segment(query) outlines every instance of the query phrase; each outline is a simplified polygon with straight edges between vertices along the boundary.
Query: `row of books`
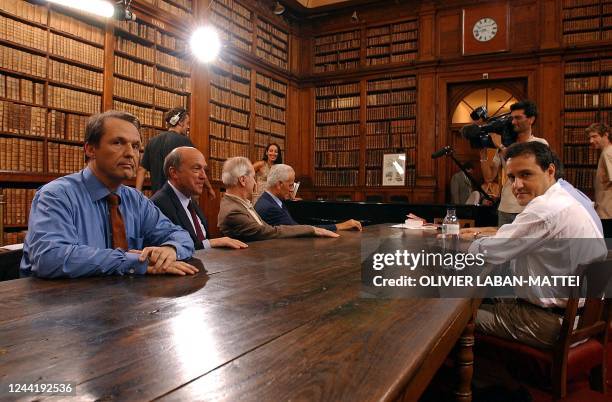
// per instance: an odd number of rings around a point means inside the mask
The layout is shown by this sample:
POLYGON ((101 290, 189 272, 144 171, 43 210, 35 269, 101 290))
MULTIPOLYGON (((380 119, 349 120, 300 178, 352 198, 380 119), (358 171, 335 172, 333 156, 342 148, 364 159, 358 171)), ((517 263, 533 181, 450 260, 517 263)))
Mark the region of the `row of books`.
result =
POLYGON ((394 120, 388 121, 366 122, 366 134, 370 135, 377 134, 384 134, 407 133, 415 133, 416 127, 416 119, 410 119, 406 120, 394 120))
POLYGON ((604 40, 608 40, 612 39, 612 24, 603 26, 609 30, 587 32, 573 33, 568 33, 563 35, 565 43, 569 45, 574 44, 586 42, 594 42, 604 40))
POLYGON ((569 112, 566 111, 564 114, 564 122, 565 126, 573 126, 586 127, 592 123, 598 120, 597 112, 591 111, 569 112))
POLYGON ((92 114, 99 113, 101 109, 101 96, 77 91, 70 89, 48 85, 48 103, 49 107, 72 110, 82 112, 88 114, 92 114))
POLYGON ((573 18, 587 17, 590 16, 598 16, 600 13, 600 7, 597 5, 591 6, 579 7, 575 8, 563 9, 563 19, 565 20, 573 18))
POLYGON ((598 29, 600 24, 600 16, 596 16, 593 18, 588 19, 570 20, 563 20, 563 32, 565 33, 577 31, 582 30, 594 29, 598 29))
POLYGON ((319 110, 329 110, 351 108, 360 108, 360 96, 353 96, 351 97, 325 98, 320 98, 316 99, 316 108, 319 112, 319 110))
POLYGON ((43 51, 46 52, 47 48, 47 31, 43 29, 6 17, 0 15, 0 39, 43 51))
POLYGON ((0 67, 6 69, 21 73, 43 78, 46 77, 47 67, 47 61, 45 57, 11 48, 4 46, 0 44, 0 67))
POLYGON ((367 98, 367 106, 376 106, 393 104, 408 103, 414 103, 416 100, 416 91, 412 90, 401 90, 403 91, 384 93, 368 94, 366 100, 367 98))
POLYGON ((15 232, 4 232, 3 235, 4 239, 4 243, 2 243, 6 245, 15 244, 19 244, 24 242, 27 234, 27 231, 19 231, 15 232))
POLYGON ((156 49, 155 53, 156 57, 156 64, 167 67, 171 69, 185 73, 189 73, 190 69, 190 64, 185 60, 177 57, 170 54, 165 53, 156 49))
POLYGON ((215 86, 210 86, 210 95, 211 99, 224 105, 229 105, 247 112, 250 110, 250 99, 247 97, 241 96, 222 89, 215 86))
POLYGON ((564 164, 597 164, 599 156, 597 150, 592 148, 587 145, 582 146, 565 146, 563 152, 563 160, 564 164))
POLYGON ((83 147, 50 142, 48 145, 48 172, 56 174, 64 174, 76 172, 82 169, 85 165, 83 147))
POLYGON ((249 145, 230 141, 223 141, 212 138, 210 140, 210 150, 212 158, 225 159, 232 157, 239 156, 249 157, 249 145))
POLYGON ((360 90, 359 82, 355 82, 357 83, 335 85, 323 86, 317 87, 315 91, 316 91, 316 96, 331 96, 335 95, 337 96, 353 94, 359 94, 360 90))
POLYGON ((594 182, 595 168, 582 168, 566 167, 564 171, 564 178, 569 182, 575 186, 583 191, 588 192, 592 191, 594 182))
POLYGON ((337 123, 357 121, 359 120, 359 109, 340 109, 342 110, 324 111, 318 111, 316 114, 316 120, 317 124, 322 123, 332 123, 337 122, 337 123))
POLYGON ((285 144, 285 138, 278 135, 255 132, 254 143, 257 149, 255 155, 258 160, 262 158, 265 152, 264 152, 267 145, 271 143, 277 143, 281 149, 281 150, 286 149, 285 144))
POLYGON ((272 133, 281 136, 285 136, 286 132, 286 127, 284 123, 281 123, 270 120, 267 120, 261 117, 256 115, 255 118, 255 129, 261 131, 268 133, 272 133))
POLYGON ((152 86, 140 84, 135 82, 125 80, 115 77, 114 80, 114 85, 113 89, 114 95, 121 97, 130 99, 136 101, 152 104, 153 102, 153 95, 154 89, 152 86))
MULTIPOLYGON (((192 16, 191 11, 186 11, 182 8, 176 6, 170 2, 165 0, 158 0, 157 7, 161 10, 167 12, 171 14, 180 18, 187 18, 192 16)), ((176 0, 179 2, 182 2, 186 0, 176 0)))
POLYGON ((134 35, 147 40, 153 42, 155 41, 155 37, 156 29, 152 26, 144 23, 140 20, 135 21, 115 21, 115 26, 121 29, 134 35))
POLYGON ((353 169, 351 170, 315 170, 315 186, 341 187, 350 186, 356 186, 358 183, 359 169, 353 169))
POLYGON ((600 83, 600 77, 596 76, 590 76, 586 77, 566 78, 565 81, 565 91, 584 91, 595 90, 599 89, 600 83))
POLYGON ((315 167, 332 167, 351 168, 359 166, 359 156, 360 152, 358 151, 335 151, 331 152, 327 151, 315 151, 315 167))
MULTIPOLYGON (((360 31, 356 30, 352 31, 324 35, 315 37, 314 42, 315 46, 320 47, 324 45, 332 44, 338 44, 341 42, 355 42, 352 47, 359 47, 360 31)), ((316 47, 314 52, 317 52, 316 47)))
POLYGON ((154 103, 156 107, 162 107, 168 109, 179 106, 187 108, 188 104, 188 97, 184 95, 181 95, 158 88, 155 88, 154 93, 154 103))
POLYGON ((256 72, 256 85, 275 91, 286 96, 287 92, 287 85, 284 83, 276 80, 268 76, 256 72))
POLYGON ((7 76, 0 73, 0 98, 4 98, 12 100, 26 102, 44 106, 44 83, 35 82, 24 78, 18 78, 11 76, 7 76))
POLYGON ((46 124, 46 108, 28 106, 0 100, 0 131, 6 133, 37 136, 44 136, 46 124))
POLYGON ((268 40, 270 40, 279 47, 283 48, 282 44, 285 45, 285 49, 288 41, 288 34, 282 30, 271 24, 263 20, 259 19, 258 22, 258 35, 260 35, 268 40), (263 35, 267 34, 268 36, 263 35))
POLYGON ((49 63, 49 79, 88 89, 96 90, 101 92, 103 88, 103 73, 75 66, 51 59, 49 63))
POLYGON ((119 36, 115 38, 115 49, 119 51, 124 53, 129 54, 140 59, 153 63, 155 56, 155 50, 153 47, 145 46, 141 44, 119 36))
POLYGON ((588 142, 588 136, 585 131, 586 126, 584 127, 565 127, 564 132, 564 143, 580 144, 584 144, 588 142))
POLYGON ((256 51, 256 55, 260 58, 278 67, 286 70, 288 65, 286 60, 287 56, 286 52, 281 51, 262 42, 258 42, 256 51))
POLYGON ((209 134, 214 137, 222 139, 227 139, 232 141, 239 142, 247 144, 249 143, 249 130, 233 126, 229 126, 221 123, 216 122, 211 120, 209 125, 210 129, 209 134))
POLYGON ((114 69, 116 73, 149 83, 149 84, 153 84, 154 80, 154 67, 152 66, 136 62, 126 58, 121 57, 116 55, 114 59, 114 69))
POLYGON ((583 108, 612 107, 612 92, 607 92, 605 93, 593 94, 589 93, 581 94, 565 94, 565 108, 578 109, 583 108))
POLYGON ((160 70, 156 70, 155 73, 156 80, 156 84, 164 87, 173 89, 185 92, 191 92, 191 78, 188 76, 178 75, 164 71, 160 70))
POLYGON ((269 91, 264 90, 260 88, 256 88, 256 99, 261 102, 270 104, 280 109, 286 109, 286 97, 277 95, 269 91))
POLYGON ((416 76, 408 76, 406 77, 402 77, 386 79, 376 80, 371 80, 367 82, 367 92, 376 91, 380 91, 395 90, 407 88, 412 88, 416 87, 416 76))
POLYGON ((371 37, 368 38, 367 42, 367 46, 375 46, 386 45, 398 42, 415 41, 419 38, 416 31, 410 31, 408 32, 402 32, 371 37))
POLYGON ((408 118, 415 117, 416 113, 416 104, 408 104, 404 105, 387 106, 371 107, 367 108, 367 120, 378 120, 399 119, 403 119, 408 118))
POLYGON ((322 55, 316 55, 314 59, 315 65, 334 63, 341 62, 345 60, 351 60, 360 58, 360 54, 359 50, 352 50, 339 53, 333 53, 322 55))
POLYGON ((136 116, 142 124, 158 127, 163 127, 163 112, 159 110, 154 110, 150 108, 145 108, 121 101, 113 100, 113 108, 126 111, 136 116))
POLYGON ((366 135, 366 148, 369 149, 401 148, 409 148, 416 147, 416 132, 411 134, 398 134, 376 135, 366 135))
POLYGON ((210 179, 218 181, 221 180, 223 164, 223 161, 219 161, 214 159, 210 159, 208 162, 208 165, 210 173, 210 179))
POLYGON ((250 96, 250 85, 239 81, 234 80, 229 76, 227 76, 213 72, 212 72, 210 76, 210 80, 211 86, 216 86, 228 90, 230 90, 241 95, 248 97, 250 96))
POLYGON ((238 48, 250 52, 252 48, 252 37, 251 30, 239 25, 238 20, 231 20, 214 11, 209 16, 211 24, 218 30, 221 41, 225 43, 229 43, 238 48))
POLYGON ((53 11, 51 11, 49 25, 51 28, 68 33, 72 35, 77 36, 86 40, 92 42, 102 45, 104 44, 104 30, 97 26, 79 20, 73 17, 53 11))
POLYGON ((28 224, 28 219, 32 201, 37 190, 36 189, 18 188, 6 188, 4 189, 0 189, 0 194, 3 195, 4 207, 3 221, 4 225, 20 225, 24 226, 28 224))
POLYGON ((347 62, 340 62, 336 63, 319 65, 314 67, 314 72, 317 73, 331 72, 335 71, 353 69, 358 67, 359 63, 358 61, 349 61, 347 62))
POLYGON ((232 0, 219 0, 221 1, 216 1, 211 5, 211 9, 216 13, 224 16, 230 20, 236 20, 239 24, 248 29, 252 30, 251 11, 236 1, 232 0))
POLYGON ((210 116, 218 121, 224 122, 228 124, 235 124, 240 126, 244 128, 248 127, 249 114, 240 112, 236 110, 231 109, 214 104, 210 104, 210 116))
MULTIPOLYGON (((377 187, 382 185, 382 169, 366 169, 366 186, 371 187, 377 187)), ((408 187, 414 187, 416 184, 416 170, 413 168, 406 168, 405 171, 405 185, 408 187)))
POLYGON ((150 127, 141 127, 140 133, 141 133, 142 142, 142 146, 141 151, 144 151, 144 149, 148 143, 151 139, 152 138, 160 133, 160 131, 154 128, 150 127))
POLYGON ((598 73, 600 69, 600 60, 583 60, 579 61, 565 62, 565 74, 571 74, 594 73, 598 73))
POLYGON ((360 127, 359 123, 346 124, 340 123, 336 125, 321 126, 317 126, 315 130, 315 135, 318 139, 318 137, 335 137, 356 136, 360 135, 359 127, 360 127))
POLYGON ((333 151, 340 150, 344 151, 351 150, 360 150, 360 137, 354 136, 355 137, 329 138, 317 138, 315 141, 315 151, 333 151))
POLYGON ((41 173, 44 171, 43 166, 43 141, 38 141, 15 138, 0 137, 0 170, 16 172, 28 172, 41 173))
POLYGON ((367 29, 367 36, 370 37, 385 35, 388 35, 392 33, 404 32, 418 30, 418 24, 417 20, 400 23, 396 23, 379 27, 367 29))
POLYGON ((286 120, 285 112, 284 110, 273 107, 256 102, 256 113, 260 116, 265 118, 272 119, 276 120, 280 122, 285 122, 286 120))
POLYGON ((0 9, 10 14, 36 23, 46 25, 48 18, 48 12, 46 7, 22 1, 8 0, 0 0, 0 9))
POLYGON ((51 46, 50 50, 53 54, 82 63, 100 68, 102 68, 104 64, 104 49, 100 48, 69 38, 50 32, 51 37, 50 40, 51 46))
POLYGON ((47 137, 52 138, 63 139, 82 142, 84 141, 85 131, 86 125, 90 117, 88 116, 66 113, 55 110, 50 110, 48 116, 48 130, 47 137))

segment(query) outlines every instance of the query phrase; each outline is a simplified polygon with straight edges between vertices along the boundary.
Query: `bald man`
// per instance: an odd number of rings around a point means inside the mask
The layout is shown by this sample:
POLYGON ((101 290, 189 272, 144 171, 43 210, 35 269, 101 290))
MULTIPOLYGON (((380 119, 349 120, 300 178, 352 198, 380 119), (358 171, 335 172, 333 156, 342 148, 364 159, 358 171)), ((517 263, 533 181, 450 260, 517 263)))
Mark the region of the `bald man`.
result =
POLYGON ((197 249, 206 249, 220 247, 239 249, 248 247, 244 242, 228 237, 209 239, 207 222, 202 211, 197 203, 193 201, 192 197, 202 195, 206 177, 205 170, 207 165, 203 154, 194 147, 178 147, 169 153, 164 161, 164 172, 168 180, 160 190, 151 199, 160 210, 175 224, 180 226, 189 233, 197 249))

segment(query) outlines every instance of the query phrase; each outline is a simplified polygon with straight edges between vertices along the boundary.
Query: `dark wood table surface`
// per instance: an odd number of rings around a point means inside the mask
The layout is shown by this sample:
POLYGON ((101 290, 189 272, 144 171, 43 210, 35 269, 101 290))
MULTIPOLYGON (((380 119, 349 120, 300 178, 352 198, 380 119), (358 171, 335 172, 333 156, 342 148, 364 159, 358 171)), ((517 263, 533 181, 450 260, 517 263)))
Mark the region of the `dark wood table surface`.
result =
POLYGON ((339 239, 308 238, 255 242, 246 250, 212 250, 197 252, 207 271, 192 277, 154 276, 93 278, 73 280, 22 279, 0 283, 0 400, 16 396, 7 393, 7 384, 58 381, 76 382, 77 400, 147 400, 156 399, 180 401, 205 400, 348 400, 416 400, 458 340, 459 366, 457 400, 470 400, 472 319, 476 301, 468 299, 377 299, 360 297, 360 247, 362 239, 401 236, 402 230, 379 225, 365 228, 364 232, 342 232, 339 239))

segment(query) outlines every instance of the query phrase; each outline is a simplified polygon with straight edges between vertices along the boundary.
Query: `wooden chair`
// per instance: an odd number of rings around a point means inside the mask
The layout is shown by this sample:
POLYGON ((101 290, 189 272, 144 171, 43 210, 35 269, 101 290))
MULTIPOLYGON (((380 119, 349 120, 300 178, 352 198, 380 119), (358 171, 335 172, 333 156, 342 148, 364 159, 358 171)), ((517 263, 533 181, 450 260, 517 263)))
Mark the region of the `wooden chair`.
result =
MULTIPOLYGON (((475 227, 475 220, 473 219, 458 219, 460 227, 461 228, 468 228, 475 227)), ((433 224, 439 224, 441 225, 443 221, 443 218, 434 218, 433 224)))
POLYGON ((606 260, 579 267, 582 291, 586 288, 587 297, 583 307, 578 309, 579 295, 577 290, 568 300, 559 338, 551 349, 541 349, 489 335, 476 333, 477 353, 491 350, 497 356, 513 356, 512 359, 526 365, 531 363, 545 374, 549 373, 551 389, 554 400, 564 398, 567 393, 567 381, 576 378, 582 374, 589 374, 591 388, 606 395, 606 348, 610 323, 610 300, 603 298, 612 273, 612 251, 606 260), (574 330, 574 323, 579 311, 578 325, 574 330), (574 347, 569 346, 583 341, 574 347))

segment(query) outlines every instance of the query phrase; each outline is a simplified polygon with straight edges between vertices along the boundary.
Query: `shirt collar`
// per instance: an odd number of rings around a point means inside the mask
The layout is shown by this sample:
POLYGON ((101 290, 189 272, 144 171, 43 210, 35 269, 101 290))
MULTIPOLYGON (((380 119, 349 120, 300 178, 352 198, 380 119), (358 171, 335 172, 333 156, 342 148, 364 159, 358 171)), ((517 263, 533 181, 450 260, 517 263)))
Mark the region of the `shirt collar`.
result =
MULTIPOLYGON (((82 175, 85 186, 91 197, 92 201, 96 202, 100 200, 105 198, 110 192, 108 188, 97 178, 89 166, 82 170, 82 175)), ((121 196, 120 192, 123 185, 120 185, 116 192, 118 194, 121 196)))
POLYGON ((270 192, 266 190, 266 193, 271 196, 274 201, 282 208, 283 205, 281 200, 276 196, 270 192))
POLYGON ((187 208, 191 200, 190 198, 186 196, 169 182, 167 182, 177 196, 180 202, 184 208, 187 208))

